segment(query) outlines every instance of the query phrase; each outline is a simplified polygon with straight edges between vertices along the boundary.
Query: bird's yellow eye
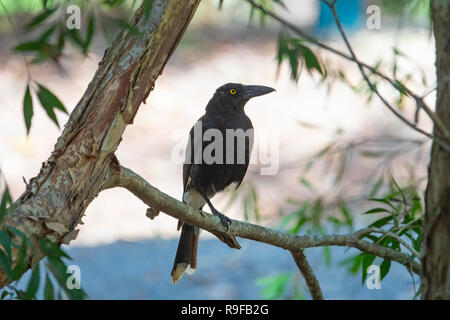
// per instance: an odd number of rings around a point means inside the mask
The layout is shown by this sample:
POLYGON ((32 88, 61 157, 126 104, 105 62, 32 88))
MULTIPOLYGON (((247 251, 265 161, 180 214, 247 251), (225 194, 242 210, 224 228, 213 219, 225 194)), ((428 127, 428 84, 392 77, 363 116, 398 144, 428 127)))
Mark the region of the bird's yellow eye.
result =
POLYGON ((230 94, 234 95, 235 93, 236 95, 236 90, 234 89, 230 89, 230 94))

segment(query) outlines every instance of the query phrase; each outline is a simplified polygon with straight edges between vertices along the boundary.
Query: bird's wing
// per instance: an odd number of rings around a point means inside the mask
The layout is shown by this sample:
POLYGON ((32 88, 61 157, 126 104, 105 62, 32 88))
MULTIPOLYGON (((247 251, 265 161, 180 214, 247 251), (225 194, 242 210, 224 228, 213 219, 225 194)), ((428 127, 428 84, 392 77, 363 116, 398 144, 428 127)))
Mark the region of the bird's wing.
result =
POLYGON ((203 161, 203 151, 208 142, 203 141, 203 134, 207 129, 215 128, 215 124, 213 120, 203 115, 190 130, 189 139, 185 154, 185 158, 183 166, 183 192, 187 191, 188 188, 191 181, 190 176, 192 171, 195 164, 194 161, 195 159, 203 161), (194 136, 194 131, 196 135, 200 132, 200 137, 194 136), (196 126, 200 126, 195 130, 196 126), (200 130, 197 129, 200 128, 200 130))
MULTIPOLYGON (((253 146, 254 138, 253 132, 252 131, 250 138, 250 140, 246 135, 245 140, 245 164, 240 165, 235 168, 236 172, 236 177, 234 181, 236 183, 235 190, 239 187, 243 180, 248 168, 250 160, 250 158, 253 146)), ((253 126, 250 119, 247 117, 243 118, 242 118, 246 123, 242 126, 245 128, 249 129, 253 129, 253 126)))
POLYGON ((248 168, 249 163, 247 162, 246 164, 241 166, 240 169, 240 171, 237 178, 233 181, 237 184, 235 184, 235 190, 240 186, 243 180, 245 175, 248 168))

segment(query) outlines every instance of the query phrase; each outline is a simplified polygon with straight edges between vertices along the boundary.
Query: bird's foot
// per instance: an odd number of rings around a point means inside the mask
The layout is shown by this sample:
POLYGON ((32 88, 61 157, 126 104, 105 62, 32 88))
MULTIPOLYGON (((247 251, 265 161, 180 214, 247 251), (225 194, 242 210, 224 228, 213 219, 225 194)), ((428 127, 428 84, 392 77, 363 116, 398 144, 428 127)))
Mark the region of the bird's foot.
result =
POLYGON ((199 212, 202 217, 205 217, 206 216, 201 208, 200 210, 199 208, 199 212))
POLYGON ((222 225, 226 228, 226 231, 228 231, 229 227, 230 224, 231 226, 231 221, 228 217, 216 210, 212 210, 212 213, 216 216, 218 216, 220 220, 222 225))

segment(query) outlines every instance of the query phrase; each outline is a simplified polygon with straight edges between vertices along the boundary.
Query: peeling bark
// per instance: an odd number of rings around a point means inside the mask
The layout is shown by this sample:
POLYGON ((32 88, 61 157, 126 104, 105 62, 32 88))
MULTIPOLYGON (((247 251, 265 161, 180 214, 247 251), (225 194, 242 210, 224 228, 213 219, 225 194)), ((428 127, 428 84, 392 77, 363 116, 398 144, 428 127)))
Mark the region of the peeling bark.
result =
MULTIPOLYGON (((101 190, 126 126, 132 123, 134 116, 153 88, 154 84, 177 45, 189 23, 200 1, 154 0, 149 18, 145 19, 142 6, 135 14, 131 21, 146 38, 140 39, 124 31, 118 34, 112 45, 106 52, 93 79, 71 115, 48 160, 44 162, 38 175, 31 179, 25 191, 14 204, 0 227, 12 226, 22 231, 35 243, 38 237, 46 237, 57 244, 69 242, 77 236, 76 226, 80 223, 86 208, 101 190)), ((27 260, 31 265, 42 259, 43 254, 37 251, 28 253, 27 260)), ((0 288, 8 283, 6 276, 0 271, 0 288)), ((13 250, 13 263, 17 251, 13 250)))
MULTIPOLYGON (((450 154, 434 142, 432 147, 431 160, 429 167, 429 177, 426 195, 425 217, 424 228, 424 247, 422 283, 422 298, 427 299, 450 299, 450 154)), ((436 114, 442 121, 446 127, 450 128, 450 4, 450 0, 432 0, 431 8, 436 47, 437 92, 436 109, 436 114)), ((434 136, 444 136, 437 126, 434 130, 434 136)), ((446 142, 450 140, 447 135, 446 142)))

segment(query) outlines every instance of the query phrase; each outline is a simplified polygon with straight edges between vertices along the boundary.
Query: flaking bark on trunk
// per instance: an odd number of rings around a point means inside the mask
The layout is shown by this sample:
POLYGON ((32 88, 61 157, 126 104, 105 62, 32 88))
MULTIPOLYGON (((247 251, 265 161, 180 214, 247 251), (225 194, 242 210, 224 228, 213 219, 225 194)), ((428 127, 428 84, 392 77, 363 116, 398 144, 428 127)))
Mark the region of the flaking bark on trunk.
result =
MULTIPOLYGON (((37 237, 45 237, 58 244, 69 242, 77 236, 76 226, 80 223, 86 208, 101 190, 114 158, 114 154, 120 142, 126 126, 131 123, 140 105, 144 102, 186 29, 200 1, 154 0, 149 17, 145 18, 142 6, 135 14, 131 22, 144 35, 143 39, 123 31, 117 35, 111 46, 106 52, 92 81, 71 115, 49 158, 44 162, 38 175, 31 180, 23 194, 15 201, 0 228, 11 226, 17 228, 30 238, 37 248, 37 237)), ((30 266, 42 258, 43 254, 37 249, 33 254, 30 249, 26 258, 30 266)), ((0 268, 0 288, 8 284, 8 279, 0 268)), ((13 249, 13 264, 15 264, 17 251, 13 249)))
MULTIPOLYGON (((429 179, 425 199, 424 248, 422 283, 422 298, 427 299, 450 299, 450 154, 442 148, 435 142, 432 147, 431 158, 429 166, 429 179)), ((436 106, 436 114, 449 129, 450 125, 450 0, 432 0, 431 5, 431 10, 436 46, 437 95, 436 106)), ((448 144, 450 141, 449 137, 445 137, 435 126, 434 134, 444 139, 448 144)))

